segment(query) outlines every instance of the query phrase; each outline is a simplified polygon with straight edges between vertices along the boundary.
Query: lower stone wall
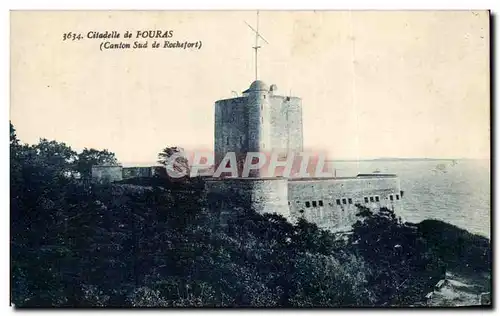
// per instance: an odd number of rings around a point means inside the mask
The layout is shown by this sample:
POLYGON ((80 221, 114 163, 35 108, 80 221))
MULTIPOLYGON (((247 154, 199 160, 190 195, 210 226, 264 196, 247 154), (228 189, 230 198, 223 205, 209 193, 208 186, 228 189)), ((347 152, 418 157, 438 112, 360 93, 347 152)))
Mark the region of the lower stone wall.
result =
POLYGON ((93 182, 102 183, 109 183, 122 180, 122 166, 92 166, 92 180, 93 182))
POLYGON ((123 179, 135 178, 144 177, 152 177, 153 175, 154 170, 152 169, 155 167, 127 167, 123 168, 123 179))
POLYGON ((303 217, 308 221, 316 223, 319 227, 335 231, 346 231, 351 229, 351 227, 357 220, 356 214, 358 210, 355 204, 360 204, 369 207, 374 211, 383 206, 394 210, 396 214, 400 213, 402 200, 400 189, 399 178, 392 176, 379 177, 375 176, 373 177, 339 178, 331 179, 308 179, 290 180, 288 194, 290 205, 290 220, 295 222, 298 218, 303 217))
POLYGON ((369 176, 365 177, 320 179, 293 179, 279 178, 257 179, 227 178, 222 180, 214 179, 205 181, 208 194, 216 197, 216 204, 214 208, 222 218, 236 212, 238 208, 247 209, 251 208, 260 213, 276 213, 283 216, 293 223, 302 217, 311 222, 316 223, 319 227, 336 232, 349 231, 357 220, 356 214, 358 210, 355 204, 360 204, 368 207, 375 211, 382 207, 386 207, 400 214, 402 206, 402 198, 400 189, 399 178, 395 176, 369 176))
POLYGON ((209 194, 221 195, 223 199, 230 199, 232 205, 250 206, 259 213, 277 213, 289 219, 288 196, 288 180, 284 178, 254 179, 247 178, 228 178, 221 180, 206 180, 206 188, 209 194))

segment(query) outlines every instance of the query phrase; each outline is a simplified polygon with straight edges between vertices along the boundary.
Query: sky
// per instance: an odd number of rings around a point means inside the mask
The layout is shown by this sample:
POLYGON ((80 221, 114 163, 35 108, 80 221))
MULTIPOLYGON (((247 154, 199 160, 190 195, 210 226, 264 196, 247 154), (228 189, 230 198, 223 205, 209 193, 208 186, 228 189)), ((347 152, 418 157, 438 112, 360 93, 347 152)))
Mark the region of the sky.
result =
MULTIPOLYGON (((86 148, 107 149, 115 153, 120 161, 128 163, 154 162, 163 147, 180 146, 190 150, 196 149, 213 150, 214 102, 247 89, 254 79, 254 34, 245 23, 256 25, 255 11, 45 11, 11 12, 11 120, 21 141, 32 144, 43 138, 64 142, 76 150, 86 148), (135 35, 137 30, 174 30, 170 42, 201 41, 202 49, 161 49, 99 50, 102 41, 132 43, 138 39, 122 39, 128 29, 135 35), (89 31, 102 32, 115 30, 122 34, 122 38, 109 40, 89 39, 63 41, 63 34, 69 32, 85 36, 89 31)), ((329 159, 367 159, 383 157, 472 158, 490 158, 489 15, 484 11, 260 11, 260 32, 270 44, 262 43, 259 55, 259 78, 269 84, 276 84, 280 94, 302 97, 304 144, 307 150, 327 152, 329 159)), ((155 39, 148 39, 149 47, 155 39)))

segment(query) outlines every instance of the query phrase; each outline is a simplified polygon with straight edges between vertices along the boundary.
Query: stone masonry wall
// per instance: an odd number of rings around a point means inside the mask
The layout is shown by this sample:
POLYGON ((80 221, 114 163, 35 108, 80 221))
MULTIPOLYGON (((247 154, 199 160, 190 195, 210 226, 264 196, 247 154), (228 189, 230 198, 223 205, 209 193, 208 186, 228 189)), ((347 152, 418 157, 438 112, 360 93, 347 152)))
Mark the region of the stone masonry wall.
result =
MULTIPOLYGON (((283 178, 265 179, 238 178, 222 180, 207 180, 206 184, 206 188, 208 192, 222 195, 230 200, 239 204, 243 207, 253 206, 254 210, 260 213, 276 213, 282 215, 286 218, 289 218, 288 197, 288 180, 283 178)), ((223 211, 232 212, 231 208, 223 211)), ((226 206, 222 205, 223 209, 226 206)))
POLYGON ((214 147, 215 155, 215 165, 218 165, 227 152, 241 152, 248 148, 248 120, 247 97, 240 97, 238 98, 220 100, 215 103, 215 133, 214 137, 215 141, 214 147))
POLYGON ((122 180, 122 166, 92 166, 92 180, 93 182, 104 183, 109 183, 122 180))
POLYGON ((215 103, 215 163, 217 167, 227 152, 245 153, 250 152, 261 152, 268 153, 272 151, 288 152, 290 150, 300 152, 303 148, 301 99, 296 97, 289 97, 273 95, 267 91, 251 91, 242 97, 220 100, 215 103))
POLYGON ((303 150, 302 112, 301 99, 296 97, 289 97, 273 95, 270 99, 271 101, 271 142, 273 150, 284 150, 285 153, 290 150, 300 152, 303 150))
POLYGON ((312 179, 290 180, 288 195, 290 203, 290 220, 294 221, 301 217, 315 223, 320 227, 336 231, 340 231, 349 230, 352 225, 358 218, 354 215, 358 212, 355 204, 365 205, 375 211, 384 206, 395 211, 396 214, 400 213, 402 200, 400 189, 399 179, 395 176, 376 177, 366 177, 326 179, 312 179))
POLYGON ((152 177, 153 175, 153 167, 125 167, 127 168, 123 168, 123 179, 135 178, 142 177, 152 177))

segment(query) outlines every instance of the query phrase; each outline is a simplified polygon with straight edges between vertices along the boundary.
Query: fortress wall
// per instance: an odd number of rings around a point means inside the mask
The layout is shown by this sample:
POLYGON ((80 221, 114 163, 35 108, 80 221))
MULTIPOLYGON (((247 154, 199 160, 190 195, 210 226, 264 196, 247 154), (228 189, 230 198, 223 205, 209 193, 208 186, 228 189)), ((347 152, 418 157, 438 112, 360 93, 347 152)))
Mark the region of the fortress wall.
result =
POLYGON ((301 99, 296 97, 276 96, 270 96, 271 110, 270 114, 271 128, 271 139, 272 149, 291 150, 299 152, 303 150, 302 116, 301 99))
POLYGON ((258 213, 278 213, 293 222, 302 217, 311 222, 316 223, 319 227, 336 231, 348 231, 357 220, 356 214, 358 210, 355 204, 360 204, 368 207, 375 211, 384 206, 399 214, 402 206, 402 196, 397 200, 395 196, 400 194, 399 178, 395 177, 369 177, 363 178, 311 179, 289 179, 279 178, 257 179, 227 178, 223 180, 207 180, 207 192, 220 194, 231 203, 219 204, 216 211, 228 217, 236 211, 235 204, 247 210, 251 204, 258 213), (389 195, 393 195, 393 201, 390 200, 389 195), (365 197, 369 199, 365 203, 365 197), (378 196, 378 202, 374 198, 378 196))
POLYGON ((287 179, 275 179, 271 180, 263 180, 255 181, 253 188, 253 194, 252 199, 255 209, 260 213, 276 213, 288 218, 290 217, 288 202, 288 183, 287 179))
POLYGON ((248 120, 247 97, 240 97, 238 98, 220 100, 215 103, 215 133, 214 138, 215 162, 217 166, 221 159, 222 160, 226 152, 240 152, 245 150, 248 146, 248 120))
POLYGON ((153 175, 153 167, 124 167, 122 171, 123 179, 135 178, 142 177, 152 177, 153 175))
POLYGON ((122 180, 122 166, 92 166, 92 180, 93 182, 104 183, 108 183, 122 180))
MULTIPOLYGON (((206 188, 209 193, 214 193, 222 195, 225 199, 229 199, 232 203, 246 207, 253 205, 254 209, 259 213, 275 213, 280 214, 289 219, 288 196, 288 183, 287 179, 276 178, 270 179, 242 179, 244 178, 233 179, 227 178, 223 180, 207 180, 206 188)), ((229 209, 224 209, 223 212, 230 212, 235 210, 229 209)), ((227 208, 226 206, 222 205, 222 208, 227 208)))
POLYGON ((293 222, 300 217, 303 217, 309 221, 316 223, 319 227, 326 228, 337 231, 349 230, 352 225, 358 219, 355 215, 358 211, 354 204, 365 205, 375 211, 384 206, 390 209, 394 209, 396 214, 400 213, 402 200, 396 200, 395 195, 400 193, 399 179, 396 177, 369 177, 365 178, 345 178, 314 180, 309 179, 299 180, 290 180, 288 196, 290 203, 290 217, 293 222), (377 195, 379 198, 379 202, 374 201, 377 195), (367 204, 365 201, 365 196, 369 199, 367 204), (393 201, 388 197, 393 194, 393 201), (369 201, 371 196, 374 202, 369 201), (337 199, 341 202, 339 206, 337 199))

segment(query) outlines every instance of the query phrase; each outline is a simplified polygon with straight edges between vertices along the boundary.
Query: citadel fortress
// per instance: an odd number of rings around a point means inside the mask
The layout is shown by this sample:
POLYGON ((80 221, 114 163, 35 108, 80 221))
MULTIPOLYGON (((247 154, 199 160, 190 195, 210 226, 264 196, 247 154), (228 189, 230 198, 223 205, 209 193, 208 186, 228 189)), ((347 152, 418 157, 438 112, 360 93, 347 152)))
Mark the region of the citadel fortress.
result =
MULTIPOLYGON (((393 174, 359 174, 353 177, 331 177, 299 176, 293 174, 282 176, 273 173, 265 174, 258 170, 249 177, 207 177, 205 181, 207 193, 238 201, 260 213, 278 213, 293 222, 302 217, 322 228, 336 232, 349 230, 356 221, 357 203, 376 210, 383 206, 393 210, 401 215, 403 193, 400 189, 399 178, 393 174)), ((302 153, 304 148, 303 139, 302 100, 298 97, 279 95, 275 84, 269 86, 258 78, 257 74, 259 39, 267 43, 259 32, 258 13, 256 29, 246 23, 255 34, 255 81, 238 97, 215 101, 214 152, 214 169, 225 164, 226 153, 236 153, 240 158, 249 153, 279 153, 282 158, 293 152, 302 153)), ((115 181, 135 177, 148 177, 153 175, 152 168, 123 168, 119 166, 93 166, 92 175, 95 180, 115 181)), ((229 213, 233 211, 230 206, 220 202, 214 212, 229 213)), ((239 168, 241 160, 237 160, 239 168)))
MULTIPOLYGON (((283 176, 261 174, 258 170, 249 177, 205 177, 207 193, 226 197, 232 200, 236 200, 260 213, 277 213, 294 222, 301 217, 333 232, 348 231, 356 220, 357 204, 363 205, 375 210, 384 207, 394 210, 397 214, 401 214, 403 193, 400 188, 399 178, 393 174, 359 174, 353 177, 305 177, 293 175, 283 176)), ((299 97, 284 96, 277 94, 277 85, 269 86, 262 81, 256 80, 238 97, 215 101, 214 152, 215 168, 219 166, 228 152, 234 152, 243 156, 251 152, 281 152, 282 158, 291 152, 303 152, 302 101, 299 97)), ((123 168, 119 166, 93 166, 92 175, 95 180, 110 182, 137 177, 150 177, 154 175, 154 167, 144 168, 123 168)), ((227 213, 234 211, 222 203, 217 205, 217 212, 227 213)))
MULTIPOLYGON (((356 222, 357 204, 363 205, 375 210, 385 206, 400 214, 403 193, 400 189, 399 177, 392 174, 360 174, 354 177, 293 177, 267 176, 256 173, 252 177, 224 178, 210 178, 205 182, 208 192, 237 198, 260 213, 278 213, 294 223, 300 217, 332 231, 347 231, 356 222)), ((215 101, 215 166, 219 165, 227 152, 245 153, 254 152, 278 151, 285 155, 290 152, 303 152, 302 109, 301 98, 278 95, 276 85, 267 86, 263 81, 255 80, 240 97, 215 101)))

